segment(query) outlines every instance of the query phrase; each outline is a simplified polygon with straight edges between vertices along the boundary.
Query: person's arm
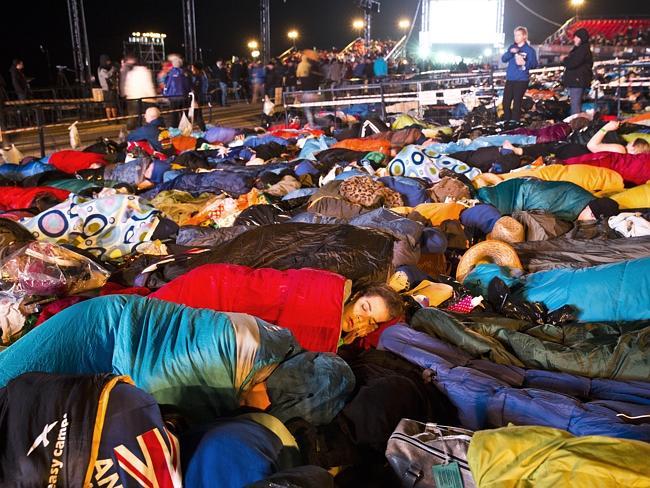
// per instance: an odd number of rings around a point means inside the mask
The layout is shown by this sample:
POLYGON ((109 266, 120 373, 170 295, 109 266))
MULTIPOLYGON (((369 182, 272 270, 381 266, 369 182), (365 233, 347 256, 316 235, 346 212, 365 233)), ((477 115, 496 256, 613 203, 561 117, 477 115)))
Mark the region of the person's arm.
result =
POLYGON ((526 60, 526 69, 529 70, 537 68, 538 64, 537 55, 535 49, 530 46, 529 44, 528 54, 526 60))
POLYGON ((619 127, 619 122, 615 121, 610 121, 593 136, 587 145, 587 147, 592 153, 603 152, 609 152, 623 154, 627 152, 624 146, 617 144, 611 144, 603 143, 603 140, 606 134, 611 131, 616 131, 619 127))
POLYGON ((513 52, 514 46, 515 45, 511 45, 509 49, 503 54, 501 59, 503 63, 507 63, 513 58, 515 53, 513 52))

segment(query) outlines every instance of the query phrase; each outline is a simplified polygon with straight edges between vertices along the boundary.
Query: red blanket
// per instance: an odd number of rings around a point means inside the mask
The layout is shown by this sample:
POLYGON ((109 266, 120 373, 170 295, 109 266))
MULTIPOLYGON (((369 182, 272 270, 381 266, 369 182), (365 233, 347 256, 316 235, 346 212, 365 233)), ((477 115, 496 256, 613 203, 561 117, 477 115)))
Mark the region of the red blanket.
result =
POLYGON ((51 197, 59 202, 64 200, 69 196, 69 191, 51 187, 31 187, 27 188, 17 187, 0 187, 0 210, 3 211, 26 209, 35 206, 37 199, 45 197, 51 197))
POLYGON ((254 269, 243 266, 226 264, 209 264, 197 268, 175 279, 152 294, 148 297, 184 304, 196 308, 205 308, 226 312, 237 312, 251 314, 273 324, 290 329, 304 349, 320 352, 336 352, 341 331, 340 325, 345 294, 345 277, 326 271, 311 269, 299 269, 280 271, 268 268, 254 269))
POLYGON ((587 164, 592 166, 608 168, 618 172, 623 178, 627 182, 637 185, 644 184, 650 180, 650 153, 634 155, 630 154, 622 154, 607 152, 589 154, 565 160, 563 164, 587 164))
POLYGON ((49 159, 49 164, 53 166, 59 170, 72 175, 78 171, 91 168, 94 165, 103 166, 107 163, 103 155, 94 153, 71 150, 62 150, 52 154, 49 159))

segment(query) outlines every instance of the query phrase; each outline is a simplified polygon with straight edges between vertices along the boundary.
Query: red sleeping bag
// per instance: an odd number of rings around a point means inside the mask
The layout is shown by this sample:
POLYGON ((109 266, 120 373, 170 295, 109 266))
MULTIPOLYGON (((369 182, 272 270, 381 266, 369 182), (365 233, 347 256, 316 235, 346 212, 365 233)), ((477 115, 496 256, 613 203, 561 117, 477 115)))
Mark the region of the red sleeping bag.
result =
POLYGON ((623 177, 624 181, 637 185, 642 185, 650 180, 650 153, 638 154, 639 155, 613 153, 609 152, 599 152, 601 153, 587 154, 565 160, 563 164, 585 164, 598 167, 602 167, 611 169, 617 172, 623 177))
POLYGON ((95 153, 70 150, 64 150, 53 153, 49 159, 49 164, 61 171, 69 174, 73 174, 81 170, 89 169, 92 167, 98 167, 103 166, 107 163, 103 155, 95 153))
POLYGON ((69 191, 51 187, 31 187, 27 188, 17 187, 0 187, 0 210, 3 211, 26 209, 36 206, 37 200, 45 197, 49 197, 60 202, 66 199, 70 193, 69 191))
POLYGON ((299 343, 307 350, 319 352, 336 352, 341 332, 341 320, 345 298, 346 278, 331 272, 306 268, 281 271, 268 268, 256 269, 232 264, 209 264, 197 268, 175 279, 153 293, 149 297, 187 305, 196 308, 205 308, 225 312, 247 313, 268 322, 291 330, 299 343))

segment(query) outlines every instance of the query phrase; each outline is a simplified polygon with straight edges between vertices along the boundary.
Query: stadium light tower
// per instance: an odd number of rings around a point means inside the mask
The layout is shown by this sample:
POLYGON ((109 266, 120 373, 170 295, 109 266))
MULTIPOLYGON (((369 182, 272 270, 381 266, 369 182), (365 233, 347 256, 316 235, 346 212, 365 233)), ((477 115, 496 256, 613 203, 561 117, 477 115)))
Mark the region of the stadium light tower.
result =
POLYGON ((578 17, 580 8, 584 5, 585 1, 586 0, 572 0, 570 1, 571 5, 575 8, 575 14, 576 20, 578 17))

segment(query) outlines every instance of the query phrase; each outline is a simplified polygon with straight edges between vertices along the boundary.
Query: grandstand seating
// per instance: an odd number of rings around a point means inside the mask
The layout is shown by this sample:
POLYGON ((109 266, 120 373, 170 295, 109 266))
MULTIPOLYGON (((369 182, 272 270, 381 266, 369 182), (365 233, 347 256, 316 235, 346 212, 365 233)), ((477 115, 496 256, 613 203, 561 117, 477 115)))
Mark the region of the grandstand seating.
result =
POLYGON ((567 29, 570 38, 574 32, 581 28, 585 28, 589 32, 591 37, 602 36, 607 39, 612 39, 621 34, 625 34, 630 25, 635 36, 639 30, 644 31, 650 28, 650 19, 586 19, 584 20, 579 20, 571 24, 567 29))

